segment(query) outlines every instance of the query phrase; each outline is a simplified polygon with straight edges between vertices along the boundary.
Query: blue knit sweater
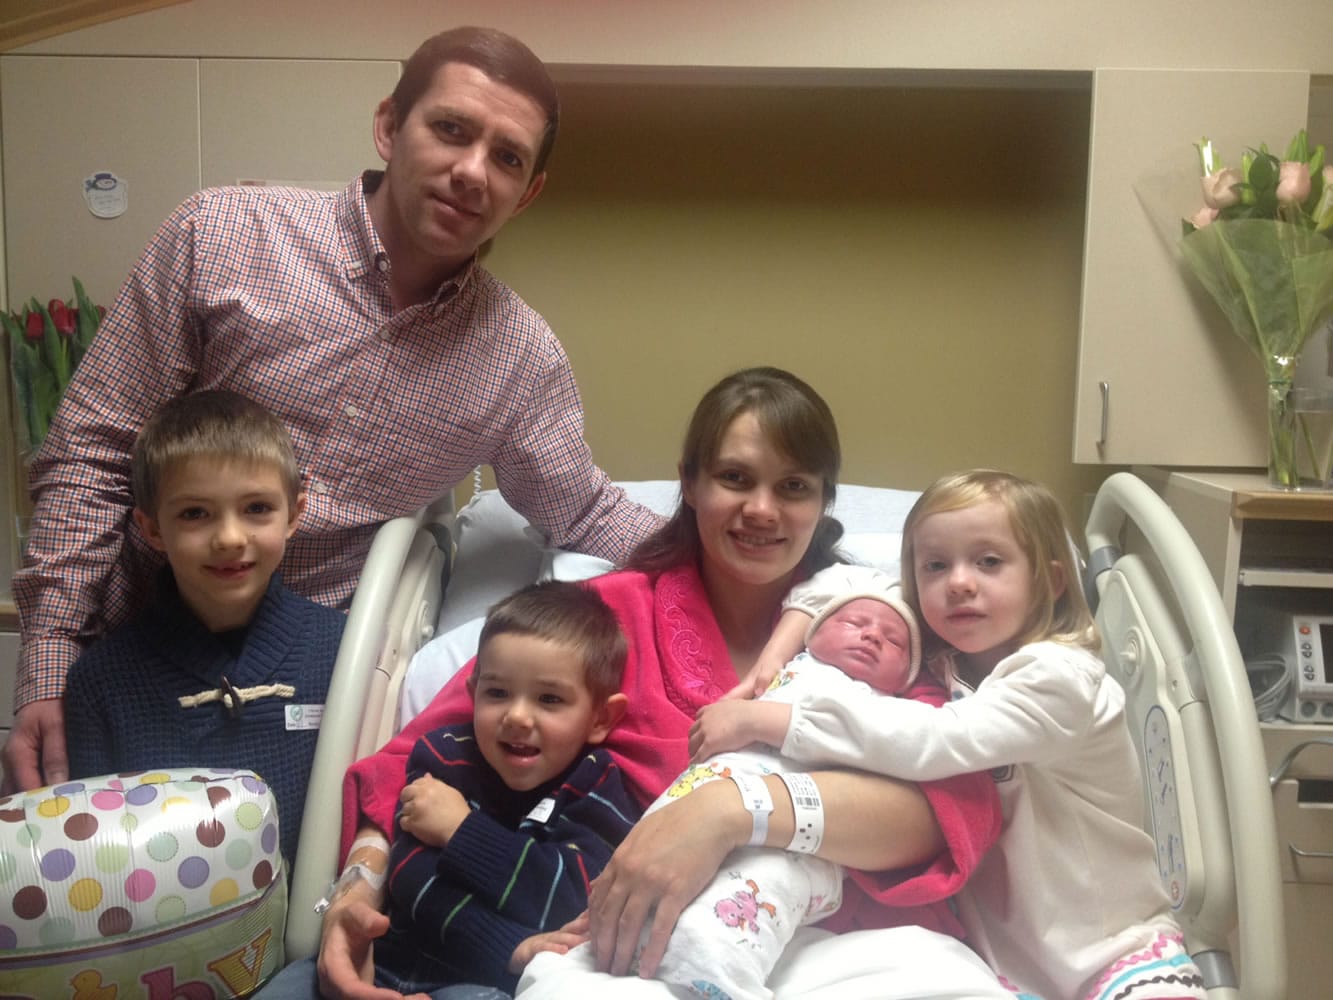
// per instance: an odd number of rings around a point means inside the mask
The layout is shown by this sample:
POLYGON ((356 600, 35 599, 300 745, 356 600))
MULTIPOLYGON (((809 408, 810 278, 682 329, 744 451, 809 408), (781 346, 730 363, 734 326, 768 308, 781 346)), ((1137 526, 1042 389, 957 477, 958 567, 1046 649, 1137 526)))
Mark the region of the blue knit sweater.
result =
POLYGON ((375 944, 375 963, 402 992, 427 991, 455 983, 487 984, 513 992, 518 979, 506 969, 515 948, 527 937, 560 927, 586 909, 589 883, 598 875, 642 811, 625 790, 619 768, 605 750, 588 747, 564 774, 529 792, 511 791, 482 757, 469 724, 433 730, 417 742, 408 761, 407 782, 429 773, 459 790, 473 810, 443 848, 427 846, 396 826, 389 864, 390 930, 375 944))
POLYGON ((323 706, 345 621, 343 613, 316 604, 287 590, 275 574, 247 629, 233 633, 211 633, 181 599, 169 569, 163 570, 151 605, 137 617, 93 644, 70 669, 65 695, 66 732, 71 776, 80 777, 171 767, 251 768, 271 786, 277 799, 282 853, 290 865, 294 859, 318 730, 299 728, 309 711, 288 713, 289 706, 323 706), (269 695, 244 703, 238 713, 230 712, 220 699, 186 709, 178 699, 221 689, 224 678, 235 689, 282 683, 295 688, 292 697, 269 695))

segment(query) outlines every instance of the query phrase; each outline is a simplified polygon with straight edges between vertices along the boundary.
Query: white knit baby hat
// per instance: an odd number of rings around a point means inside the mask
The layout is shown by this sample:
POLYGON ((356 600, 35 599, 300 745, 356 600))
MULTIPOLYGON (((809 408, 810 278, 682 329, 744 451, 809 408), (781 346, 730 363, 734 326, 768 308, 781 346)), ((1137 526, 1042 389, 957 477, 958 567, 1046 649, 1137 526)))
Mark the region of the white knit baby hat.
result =
POLYGON ((909 666, 904 691, 913 684, 919 672, 922 656, 922 644, 919 625, 916 616, 903 598, 901 586, 896 580, 883 586, 849 591, 832 598, 813 619, 804 636, 807 646, 814 633, 825 620, 846 604, 859 599, 872 599, 887 604, 900 614, 907 624, 909 635, 909 666))

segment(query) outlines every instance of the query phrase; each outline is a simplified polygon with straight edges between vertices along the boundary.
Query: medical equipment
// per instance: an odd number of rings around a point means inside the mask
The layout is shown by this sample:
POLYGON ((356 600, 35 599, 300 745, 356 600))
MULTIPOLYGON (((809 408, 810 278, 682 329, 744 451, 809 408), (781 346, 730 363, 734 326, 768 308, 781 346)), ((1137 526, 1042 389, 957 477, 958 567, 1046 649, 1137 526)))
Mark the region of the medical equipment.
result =
POLYGON ((1297 722, 1333 724, 1333 616, 1269 606, 1261 606, 1253 609, 1248 616, 1254 648, 1266 652, 1269 659, 1280 659, 1285 669, 1285 681, 1278 713, 1282 718, 1297 722))

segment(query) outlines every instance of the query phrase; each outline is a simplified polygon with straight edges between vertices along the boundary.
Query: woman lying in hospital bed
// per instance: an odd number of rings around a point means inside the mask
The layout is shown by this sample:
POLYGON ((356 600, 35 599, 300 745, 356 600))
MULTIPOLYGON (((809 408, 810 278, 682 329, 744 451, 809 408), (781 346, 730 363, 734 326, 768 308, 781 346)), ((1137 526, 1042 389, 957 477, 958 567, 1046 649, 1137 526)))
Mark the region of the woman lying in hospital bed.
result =
MULTIPOLYGON (((682 502, 667 528, 637 553, 631 570, 599 578, 594 585, 618 613, 634 650, 624 686, 630 709, 607 742, 642 801, 648 802, 688 764, 687 733, 697 711, 736 684, 758 656, 791 582, 831 563, 840 528, 824 515, 834 500, 839 459, 836 431, 827 405, 807 386, 784 372, 753 369, 720 382, 700 403, 686 437, 681 468, 682 502)), ((941 902, 960 887, 996 834, 990 776, 967 776, 914 786, 855 772, 815 772, 826 824, 821 855, 857 870, 836 927, 853 933, 835 937, 825 927, 801 932, 770 983, 781 997, 854 996, 1009 996, 978 959, 953 936, 961 931, 941 902)), ((754 821, 728 783, 713 783, 639 824, 617 853, 592 894, 592 953, 609 973, 628 973, 643 927, 651 929, 636 968, 651 977, 679 912, 717 871, 728 852, 749 840, 754 821)), ((419 731, 467 714, 467 695, 459 677, 383 751, 355 765, 349 773, 344 842, 363 843, 349 858, 382 871, 385 856, 364 839, 389 829, 402 782, 403 756, 419 731)), ((329 996, 350 984, 355 958, 365 946, 369 909, 381 900, 361 881, 325 915, 320 963, 329 996)), ((793 815, 785 785, 774 777, 769 790, 776 803, 765 844, 782 849, 794 839, 793 815)), ((541 957, 530 968, 531 989, 563 996, 558 968, 538 968, 541 957)), ((628 989, 663 990, 658 983, 608 979, 606 995, 625 996, 628 989)))

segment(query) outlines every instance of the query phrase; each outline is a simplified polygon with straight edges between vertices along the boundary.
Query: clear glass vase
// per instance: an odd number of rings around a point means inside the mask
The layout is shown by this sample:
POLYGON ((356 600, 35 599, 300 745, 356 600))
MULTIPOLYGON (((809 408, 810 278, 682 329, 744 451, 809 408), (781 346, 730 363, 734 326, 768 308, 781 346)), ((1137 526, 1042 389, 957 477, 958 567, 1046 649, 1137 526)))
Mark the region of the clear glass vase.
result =
POLYGON ((1333 490, 1333 390, 1294 388, 1287 381, 1271 381, 1268 390, 1268 432, 1269 436, 1268 477, 1271 487, 1281 490, 1333 490))

